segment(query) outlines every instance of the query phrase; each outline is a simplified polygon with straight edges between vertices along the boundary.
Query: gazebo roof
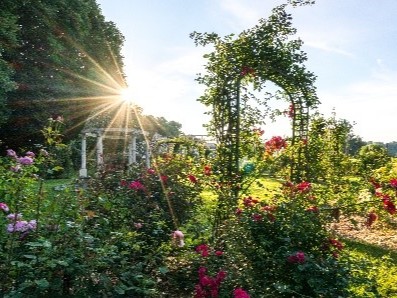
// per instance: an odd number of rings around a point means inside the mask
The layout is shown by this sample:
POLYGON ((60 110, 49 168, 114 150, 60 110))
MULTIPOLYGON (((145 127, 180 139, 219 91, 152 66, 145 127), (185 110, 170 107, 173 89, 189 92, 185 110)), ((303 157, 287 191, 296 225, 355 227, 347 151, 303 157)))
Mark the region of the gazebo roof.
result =
POLYGON ((104 104, 99 106, 91 112, 91 116, 87 120, 81 134, 95 136, 113 137, 119 134, 120 136, 139 135, 147 135, 146 132, 139 128, 139 122, 137 119, 136 113, 133 107, 123 102, 118 102, 115 104, 104 104))

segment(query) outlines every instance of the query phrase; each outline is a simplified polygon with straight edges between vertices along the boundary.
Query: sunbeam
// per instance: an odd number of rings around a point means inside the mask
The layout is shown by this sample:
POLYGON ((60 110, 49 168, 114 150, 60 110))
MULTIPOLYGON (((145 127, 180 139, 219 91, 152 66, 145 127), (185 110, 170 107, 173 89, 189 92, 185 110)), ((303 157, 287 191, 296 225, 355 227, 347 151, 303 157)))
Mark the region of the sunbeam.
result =
POLYGON ((123 88, 120 92, 120 96, 122 100, 128 103, 133 103, 135 101, 134 96, 134 90, 132 88, 128 87, 129 88, 123 88))

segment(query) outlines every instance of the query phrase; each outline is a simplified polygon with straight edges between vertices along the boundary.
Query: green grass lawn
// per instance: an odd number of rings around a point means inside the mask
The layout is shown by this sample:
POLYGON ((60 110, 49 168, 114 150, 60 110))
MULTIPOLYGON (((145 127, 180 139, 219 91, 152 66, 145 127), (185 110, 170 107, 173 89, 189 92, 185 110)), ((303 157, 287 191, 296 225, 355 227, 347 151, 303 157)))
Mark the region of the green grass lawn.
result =
POLYGON ((346 246, 346 250, 351 268, 352 276, 351 291, 352 297, 362 298, 367 297, 389 297, 387 298, 397 297, 397 251, 385 249, 376 245, 344 239, 346 246))

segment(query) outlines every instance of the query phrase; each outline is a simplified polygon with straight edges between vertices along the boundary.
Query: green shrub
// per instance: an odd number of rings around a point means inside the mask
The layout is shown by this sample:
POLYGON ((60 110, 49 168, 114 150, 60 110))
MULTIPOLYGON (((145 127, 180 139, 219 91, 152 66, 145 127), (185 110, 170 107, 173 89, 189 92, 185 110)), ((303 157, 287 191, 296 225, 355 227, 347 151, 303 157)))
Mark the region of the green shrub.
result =
POLYGON ((225 281, 230 283, 229 292, 234 288, 239 285, 248 290, 253 297, 290 297, 294 296, 315 297, 346 297, 349 280, 349 273, 345 263, 338 258, 343 252, 343 244, 328 233, 325 227, 325 218, 320 209, 316 207, 310 192, 311 183, 303 182, 296 185, 289 184, 285 189, 284 195, 277 196, 268 201, 256 199, 252 197, 245 197, 242 202, 242 206, 236 210, 236 216, 225 225, 225 235, 222 241, 225 247, 225 255, 231 259, 226 271, 230 272, 230 279, 225 281))

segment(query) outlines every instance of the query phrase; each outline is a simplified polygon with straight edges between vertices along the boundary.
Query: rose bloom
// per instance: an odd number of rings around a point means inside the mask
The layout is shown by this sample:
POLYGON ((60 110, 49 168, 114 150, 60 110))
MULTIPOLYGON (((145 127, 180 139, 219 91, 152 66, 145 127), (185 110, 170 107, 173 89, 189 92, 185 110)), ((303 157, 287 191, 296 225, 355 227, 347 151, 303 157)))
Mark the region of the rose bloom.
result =
POLYGON ((237 208, 235 212, 236 215, 239 216, 242 214, 243 210, 241 208, 237 208))
POLYGON ((314 212, 315 213, 319 212, 319 208, 316 206, 311 206, 305 210, 309 212, 314 212))
POLYGON ((20 220, 22 218, 22 214, 18 213, 19 214, 12 213, 10 214, 8 214, 7 217, 8 220, 13 221, 20 220))
POLYGON ((26 152, 25 156, 27 156, 33 158, 35 157, 35 153, 31 151, 27 151, 29 152, 26 152))
POLYGON ((212 174, 211 166, 207 165, 204 167, 204 174, 208 176, 212 174))
POLYGON ((188 178, 190 181, 191 182, 195 184, 198 182, 197 178, 193 175, 190 174, 189 173, 188 178))
POLYGON ((250 296, 246 291, 241 288, 238 288, 233 291, 233 297, 236 298, 250 298, 250 296))
POLYGON ((274 206, 266 205, 262 207, 261 210, 264 211, 268 212, 272 212, 276 210, 276 207, 274 206))
POLYGON ((143 184, 141 182, 137 181, 132 181, 129 185, 128 187, 131 189, 138 190, 144 190, 145 188, 143 184))
POLYGON ((394 178, 390 180, 390 186, 394 188, 397 188, 397 179, 395 178, 394 178))
POLYGON ((175 242, 176 242, 179 247, 183 247, 185 245, 184 240, 184 236, 183 232, 179 230, 175 230, 172 234, 172 237, 175 242))
POLYGON ((338 240, 334 239, 329 239, 329 243, 335 248, 338 250, 342 250, 344 247, 343 243, 338 240))
POLYGON ((216 282, 218 285, 226 278, 227 274, 228 273, 222 270, 221 270, 217 273, 216 278, 216 282))
POLYGON ((139 229, 143 227, 143 224, 139 222, 135 223, 134 222, 134 227, 137 229, 139 229))
POLYGON ((147 173, 150 174, 155 174, 156 172, 153 168, 149 168, 148 170, 147 168, 147 173))
POLYGON ((15 151, 11 149, 7 149, 7 156, 16 158, 17 156, 16 152, 15 151))
POLYGON ((25 165, 29 165, 33 164, 33 159, 31 157, 27 156, 23 157, 21 157, 17 159, 20 164, 25 165))
POLYGON ((280 136, 275 136, 266 142, 265 143, 265 147, 267 152, 272 153, 280 150, 287 147, 287 142, 280 136))
POLYGON ((368 227, 371 227, 373 223, 377 220, 378 217, 376 213, 374 212, 370 212, 367 216, 366 223, 364 224, 368 227))
POLYGON ((0 205, 0 209, 4 211, 4 212, 8 212, 9 210, 9 206, 8 208, 7 204, 1 202, 0 205))
POLYGON ((37 224, 36 220, 30 220, 29 222, 25 221, 17 221, 14 223, 8 224, 7 228, 7 232, 11 233, 16 232, 25 232, 30 230, 34 230, 37 228, 37 224))
POLYGON ((389 200, 385 200, 383 201, 384 205, 384 209, 392 215, 396 213, 397 209, 393 202, 389 200))
POLYGON ((289 256, 288 258, 288 262, 293 263, 297 263, 301 264, 305 262, 305 254, 301 251, 299 251, 294 254, 289 256))
POLYGON ((376 190, 377 189, 381 188, 381 184, 378 182, 373 178, 372 179, 371 177, 370 182, 373 186, 376 190))
POLYGON ((211 286, 214 282, 212 278, 209 276, 205 275, 201 277, 200 277, 199 281, 202 286, 206 287, 211 286))
POLYGON ((306 181, 302 181, 304 182, 299 183, 296 187, 299 192, 306 192, 310 191, 311 187, 311 183, 306 181))
POLYGON ((184 236, 183 232, 179 230, 175 230, 172 235, 173 235, 173 238, 182 238, 183 240, 184 236))
POLYGON ((259 203, 259 200, 255 199, 254 199, 250 196, 243 198, 243 203, 245 207, 254 207, 255 205, 255 204, 259 203))
POLYGON ((202 244, 196 247, 196 252, 201 254, 202 257, 208 257, 209 255, 209 248, 206 244, 202 244))
POLYGON ((258 222, 258 221, 262 221, 263 217, 261 214, 255 213, 253 214, 252 215, 252 220, 258 222))

